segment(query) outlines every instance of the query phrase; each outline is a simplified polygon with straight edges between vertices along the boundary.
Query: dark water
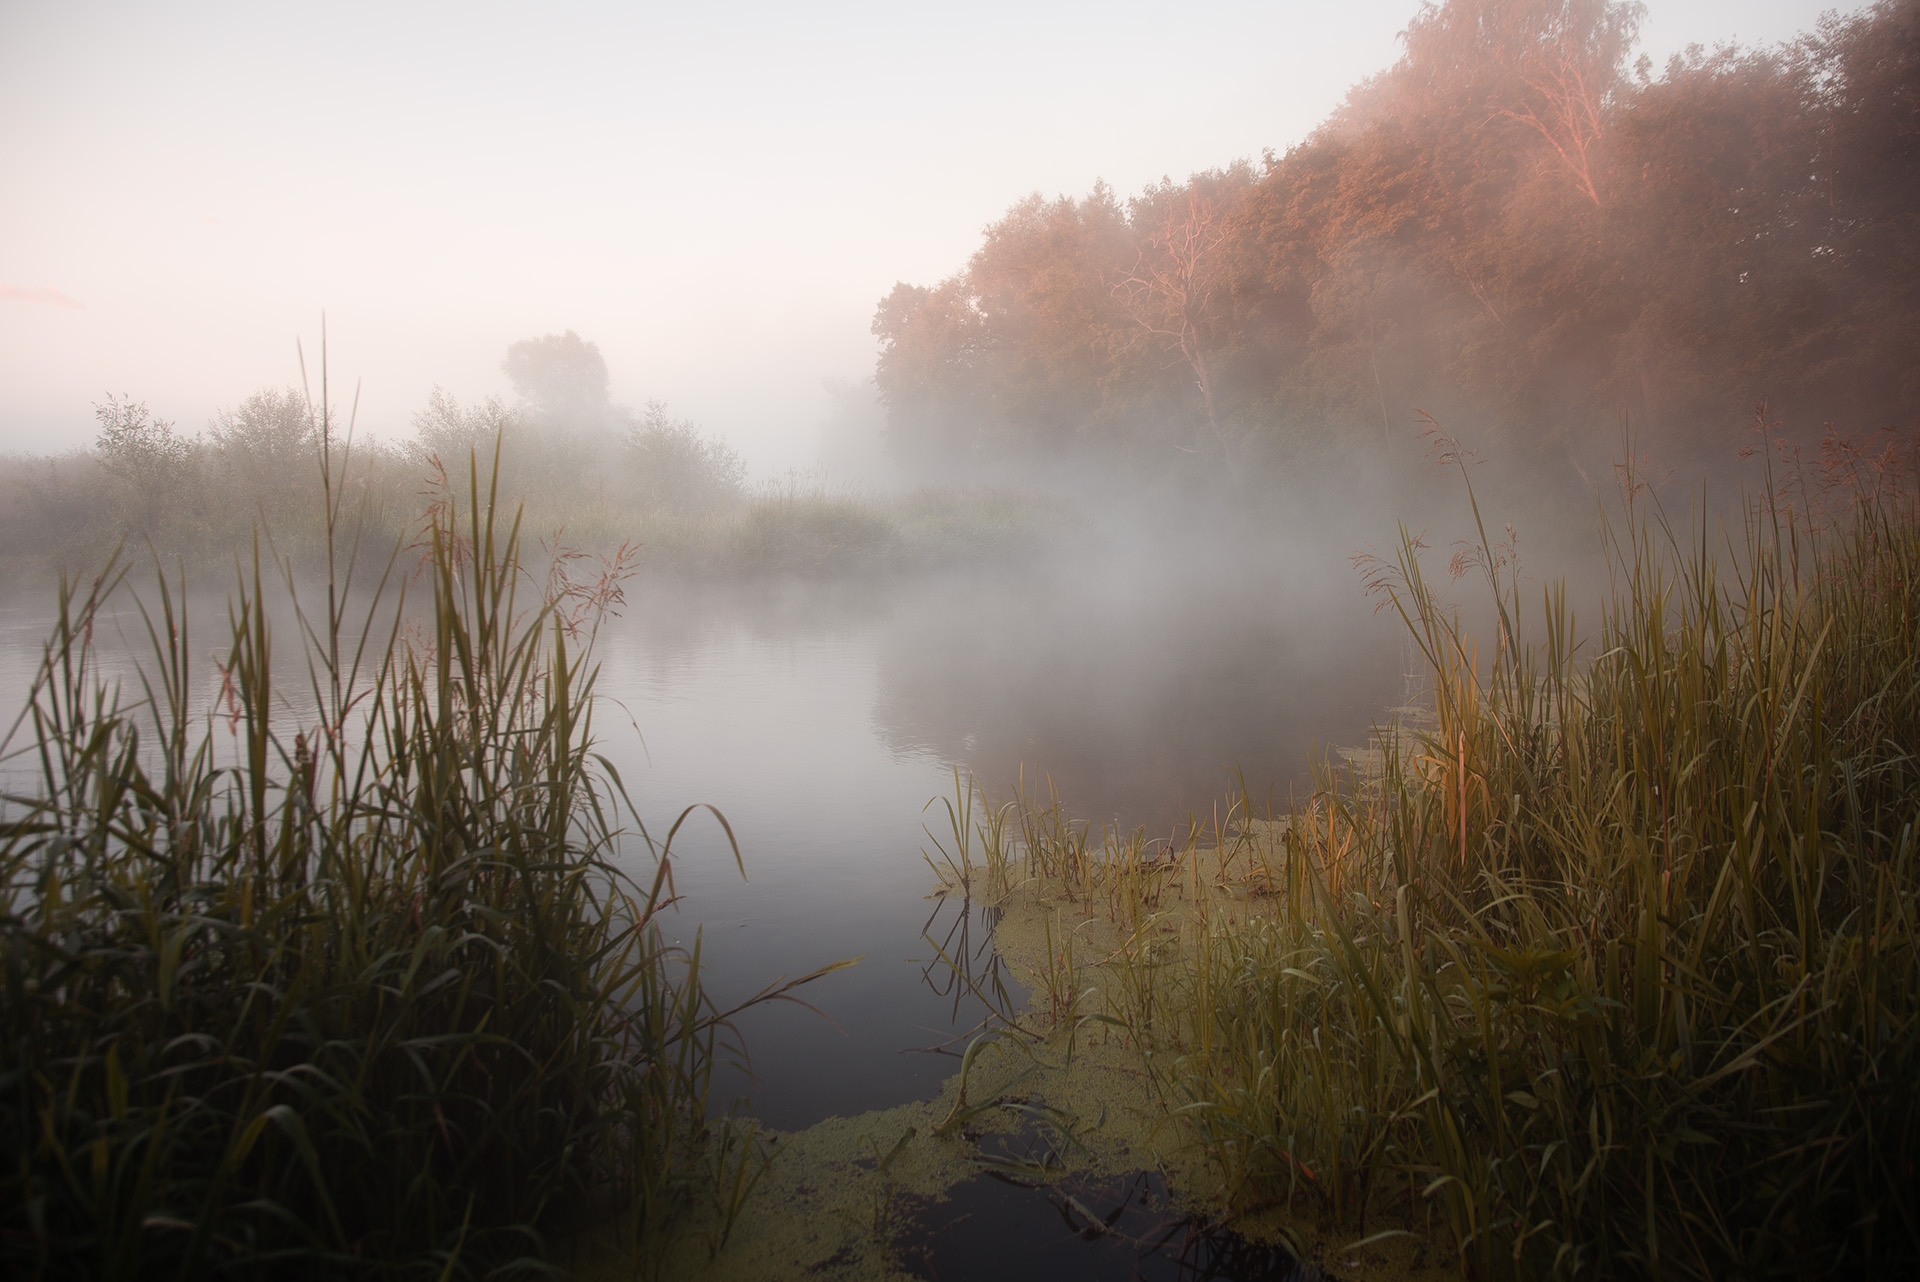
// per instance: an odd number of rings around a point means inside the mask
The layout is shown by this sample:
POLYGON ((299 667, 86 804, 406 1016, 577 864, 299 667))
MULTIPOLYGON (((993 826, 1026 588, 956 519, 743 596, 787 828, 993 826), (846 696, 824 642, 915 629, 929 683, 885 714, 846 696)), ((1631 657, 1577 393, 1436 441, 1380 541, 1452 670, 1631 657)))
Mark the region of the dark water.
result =
POLYGON ((896 1259, 929 1282, 992 1278, 999 1282, 1053 1282, 1060 1277, 1122 1279, 1140 1282, 1320 1282, 1324 1275, 1280 1246, 1250 1241, 1210 1223, 1170 1210, 1166 1189, 1155 1173, 1141 1171, 1127 1177, 1030 1185, 984 1172, 961 1183, 942 1202, 900 1208, 909 1225, 897 1238, 896 1259))

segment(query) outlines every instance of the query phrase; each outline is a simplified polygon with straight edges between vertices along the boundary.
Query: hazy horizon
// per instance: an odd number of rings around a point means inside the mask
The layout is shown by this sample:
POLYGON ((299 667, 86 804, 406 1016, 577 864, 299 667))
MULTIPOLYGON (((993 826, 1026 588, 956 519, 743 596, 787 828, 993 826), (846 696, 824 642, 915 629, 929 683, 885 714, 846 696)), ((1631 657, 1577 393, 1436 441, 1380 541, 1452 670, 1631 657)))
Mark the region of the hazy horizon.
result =
MULTIPOLYGON (((1300 142, 1361 80, 1391 65, 1416 0, 1367 0, 1338 8, 1217 3, 1170 21, 1144 6, 970 7, 963 15, 846 4, 804 13, 769 5, 670 13, 599 6, 494 11, 334 9, 317 25, 246 6, 75 5, 5 11, 0 156, 0 453, 50 453, 91 443, 95 401, 129 394, 190 433, 258 388, 297 383, 296 337, 316 366, 320 314, 327 313, 334 387, 346 397, 360 381, 362 429, 400 438, 436 383, 465 400, 508 391, 499 361, 513 340, 573 328, 605 353, 615 400, 637 406, 655 398, 737 446, 758 474, 815 462, 827 380, 863 380, 873 372, 873 308, 896 281, 937 281, 964 267, 984 226, 1029 192, 1080 194, 1102 179, 1120 193, 1300 142)), ((1768 44, 1812 27, 1824 6, 1810 1, 1652 3, 1640 46, 1657 67, 1690 42, 1768 44)))

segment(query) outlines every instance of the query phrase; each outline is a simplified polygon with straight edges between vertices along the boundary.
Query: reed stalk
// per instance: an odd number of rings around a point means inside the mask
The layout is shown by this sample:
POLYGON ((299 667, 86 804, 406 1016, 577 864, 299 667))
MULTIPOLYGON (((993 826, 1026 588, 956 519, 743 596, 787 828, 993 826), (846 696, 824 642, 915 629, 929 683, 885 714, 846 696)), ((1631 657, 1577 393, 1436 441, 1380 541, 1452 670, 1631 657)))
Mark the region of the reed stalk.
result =
MULTIPOLYGON (((259 1277, 299 1274, 461 1277, 544 1271, 556 1237, 597 1218, 625 1215, 639 1259, 656 1258, 688 1203, 718 1188, 737 1205, 751 1159, 750 1135, 707 1125, 710 1069, 732 1026, 700 989, 698 952, 665 942, 658 919, 672 905, 671 843, 645 842, 646 875, 632 880, 618 851, 628 797, 592 748, 594 665, 552 600, 524 600, 518 529, 475 468, 463 502, 437 506, 415 547, 418 586, 405 592, 402 550, 374 565, 378 602, 356 621, 348 604, 365 569, 336 480, 338 456, 324 460, 328 572, 323 613, 308 613, 286 565, 282 585, 299 623, 290 647, 268 622, 273 566, 257 544, 232 594, 218 707, 194 705, 198 661, 179 584, 159 574, 137 601, 149 651, 132 686, 102 679, 93 642, 128 574, 120 556, 87 584, 62 583, 55 626, 27 705, 3 749, 11 764, 31 763, 38 785, 0 804, 0 1271, 20 1278, 259 1277), (304 675, 288 682, 288 648, 304 657, 304 675)), ((335 450, 330 410, 321 408, 323 439, 335 450)))
POLYGON ((1910 1276, 1920 1256, 1920 565, 1920 496, 1912 461, 1886 456, 1872 472, 1839 467, 1820 522, 1784 499, 1816 487, 1768 481, 1740 529, 1715 539, 1704 521, 1681 534, 1629 475, 1622 512, 1605 526, 1613 582, 1585 647, 1562 586, 1528 587, 1505 543, 1489 540, 1467 477, 1478 541, 1455 561, 1490 593, 1491 638, 1472 637, 1423 574, 1418 539, 1366 568, 1423 655, 1432 703, 1430 718, 1382 728, 1376 753, 1316 766, 1316 790, 1280 820, 1262 819, 1246 796, 1166 849, 1168 872, 1144 877, 1137 846, 1109 838, 1098 861, 1057 799, 1014 798, 1031 873, 1090 903, 1098 880, 1121 940, 1106 963, 1081 962, 1067 981, 1051 930, 1042 999, 1058 1018, 1067 992, 1105 993, 1103 1009, 1077 1018, 1121 1025, 1219 1176, 1221 1195, 1239 1212, 1285 1204, 1366 1240, 1407 1232, 1446 1243, 1473 1278, 1910 1276), (1142 926, 1174 908, 1179 898, 1180 945, 1158 953, 1142 926))

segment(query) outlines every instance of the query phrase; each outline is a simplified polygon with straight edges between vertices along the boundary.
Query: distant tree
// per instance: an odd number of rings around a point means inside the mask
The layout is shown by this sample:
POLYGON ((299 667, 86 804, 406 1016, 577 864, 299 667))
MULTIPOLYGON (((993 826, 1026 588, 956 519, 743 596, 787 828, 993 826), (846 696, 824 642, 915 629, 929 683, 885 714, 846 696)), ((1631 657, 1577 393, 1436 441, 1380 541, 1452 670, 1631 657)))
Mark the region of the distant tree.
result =
POLYGON ((109 396, 104 404, 95 404, 95 415, 99 428, 94 445, 103 468, 119 482, 122 492, 122 505, 126 518, 148 533, 154 532, 168 504, 178 499, 193 471, 193 443, 175 431, 172 423, 152 417, 145 403, 109 396))
POLYGON ((152 417, 145 403, 116 398, 110 394, 105 404, 95 404, 95 417, 100 426, 94 443, 103 465, 111 473, 131 481, 145 481, 179 472, 187 466, 192 450, 190 440, 176 433, 172 423, 152 417))
POLYGON ((405 453, 421 469, 430 492, 447 485, 457 500, 465 497, 475 464, 483 491, 497 485, 498 500, 509 510, 520 505, 556 527, 577 526, 608 507, 620 485, 618 422, 611 408, 589 423, 545 413, 530 405, 509 406, 496 396, 464 404, 438 385, 412 420, 415 436, 405 453))
POLYGON ((301 394, 291 389, 263 389, 247 397, 234 410, 217 412, 208 433, 217 448, 242 452, 255 457, 285 459, 302 458, 319 443, 316 417, 301 394))
POLYGON ((886 414, 871 379, 855 381, 829 377, 822 384, 830 409, 819 425, 821 465, 839 481, 888 483, 898 479, 896 467, 885 455, 886 414))
POLYGON ((1301 446, 1326 443, 1332 417, 1323 411, 1313 414, 1310 425, 1290 408, 1299 405, 1309 386, 1307 372, 1318 324, 1314 297, 1323 268, 1319 211, 1326 203, 1322 189, 1337 170, 1338 143, 1324 139, 1294 148, 1284 159, 1268 154, 1263 171, 1237 205, 1216 263, 1224 284, 1214 362, 1220 387, 1234 400, 1238 430, 1257 454, 1296 455, 1301 446))
POLYGON ((988 228, 963 277, 978 318, 978 370, 992 388, 989 404, 994 427, 1022 445, 1057 447, 1107 429, 1115 415, 1115 337, 1129 322, 1111 289, 1114 277, 1134 259, 1125 213, 1109 188, 1099 182, 1087 199, 1026 197, 988 228))
POLYGON ((498 397, 489 397, 468 407, 462 407, 454 396, 437 384, 430 393, 427 406, 414 415, 412 422, 416 437, 412 452, 418 462, 435 456, 453 475, 463 475, 469 456, 477 456, 484 468, 493 455, 496 443, 511 435, 516 423, 516 418, 498 397))
POLYGON ((607 419, 610 408, 608 370, 596 344, 582 340, 573 330, 564 333, 522 340, 511 345, 502 366, 521 398, 539 418, 571 426, 593 425, 607 419))
POLYGON ((1829 14, 1805 47, 1813 83, 1823 90, 1818 101, 1827 144, 1814 157, 1824 175, 1829 216, 1820 254, 1846 269, 1853 294, 1843 312, 1851 323, 1850 343, 1858 358, 1845 380, 1856 389, 1877 388, 1879 405, 1861 405, 1862 413, 1886 419, 1913 412, 1920 395, 1920 261, 1920 89, 1920 0, 1884 0, 1866 11, 1843 18, 1829 14), (1874 379, 1862 378, 1865 368, 1893 372, 1874 379))
POLYGON ((1622 412, 1654 433, 1671 461, 1724 460, 1758 399, 1815 430, 1828 417, 1868 425, 1911 416, 1920 384, 1920 0, 1885 0, 1781 48, 1683 54, 1659 78, 1629 61, 1645 9, 1622 0, 1451 0, 1427 5, 1408 26, 1402 59, 1358 88, 1321 129, 1255 174, 1242 167, 1153 186, 1119 212, 1103 187, 1087 200, 1027 198, 989 227, 966 271, 932 288, 899 284, 873 321, 882 346, 875 374, 894 440, 953 453, 1074 440, 1119 454, 1173 425, 1184 446, 1225 445, 1229 463, 1284 467, 1401 435, 1419 409, 1465 425, 1503 457, 1577 490, 1604 473, 1622 412), (1091 264, 1108 268, 1106 298, 1086 288, 1091 264))
POLYGON ((219 468, 226 483, 237 486, 255 502, 273 504, 292 498, 314 481, 319 437, 317 420, 303 395, 292 390, 264 389, 248 397, 232 410, 217 412, 208 433, 219 468))
POLYGON ((1407 79, 1422 82, 1430 94, 1462 97, 1486 112, 1488 118, 1510 121, 1545 144, 1559 167, 1593 205, 1601 204, 1597 151, 1608 116, 1625 84, 1627 60, 1646 12, 1645 5, 1617 0, 1448 0, 1443 4, 1427 3, 1405 31, 1407 79))
POLYGON ((1167 180, 1131 201, 1130 220, 1137 249, 1135 262, 1117 281, 1114 288, 1136 330, 1157 340, 1188 367, 1199 395, 1209 431, 1216 444, 1225 447, 1210 360, 1213 333, 1225 301, 1222 248, 1230 232, 1231 216, 1252 180, 1249 170, 1243 165, 1194 176, 1178 187, 1167 180))
POLYGON ((692 421, 670 418, 664 401, 650 400, 642 417, 629 429, 626 440, 628 459, 643 503, 680 510, 697 510, 737 500, 743 489, 747 471, 745 462, 726 442, 704 435, 692 421))
POLYGON ((880 302, 871 330, 881 342, 874 381, 889 415, 889 445, 904 457, 938 456, 975 451, 981 446, 989 411, 983 394, 984 323, 963 280, 955 278, 931 288, 900 283, 880 302))

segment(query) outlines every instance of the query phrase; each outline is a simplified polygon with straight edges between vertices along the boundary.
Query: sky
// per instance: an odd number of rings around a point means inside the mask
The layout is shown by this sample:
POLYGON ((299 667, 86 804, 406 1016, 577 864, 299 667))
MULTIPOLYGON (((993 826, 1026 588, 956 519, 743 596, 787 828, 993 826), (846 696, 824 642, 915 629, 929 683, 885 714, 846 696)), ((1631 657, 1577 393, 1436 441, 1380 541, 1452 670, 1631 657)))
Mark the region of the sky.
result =
MULTIPOLYGON (((658 400, 739 448, 759 475, 815 462, 829 381, 870 376, 874 305, 898 280, 931 284, 963 268, 984 227, 1029 192, 1081 195, 1102 178, 1120 193, 1298 143, 1364 78, 1390 65, 1418 0, 1010 3, 688 3, 228 4, 0 0, 0 453, 54 453, 91 443, 94 403, 127 394, 189 433, 259 388, 299 384, 298 339, 316 381, 322 312, 335 394, 359 397, 359 429, 398 439, 437 383, 463 400, 510 391, 499 362, 513 340, 571 329, 600 345, 618 402, 658 400)), ((1641 44, 1657 65, 1689 43, 1770 44, 1812 27, 1825 5, 1807 0, 1651 0, 1641 44)))

